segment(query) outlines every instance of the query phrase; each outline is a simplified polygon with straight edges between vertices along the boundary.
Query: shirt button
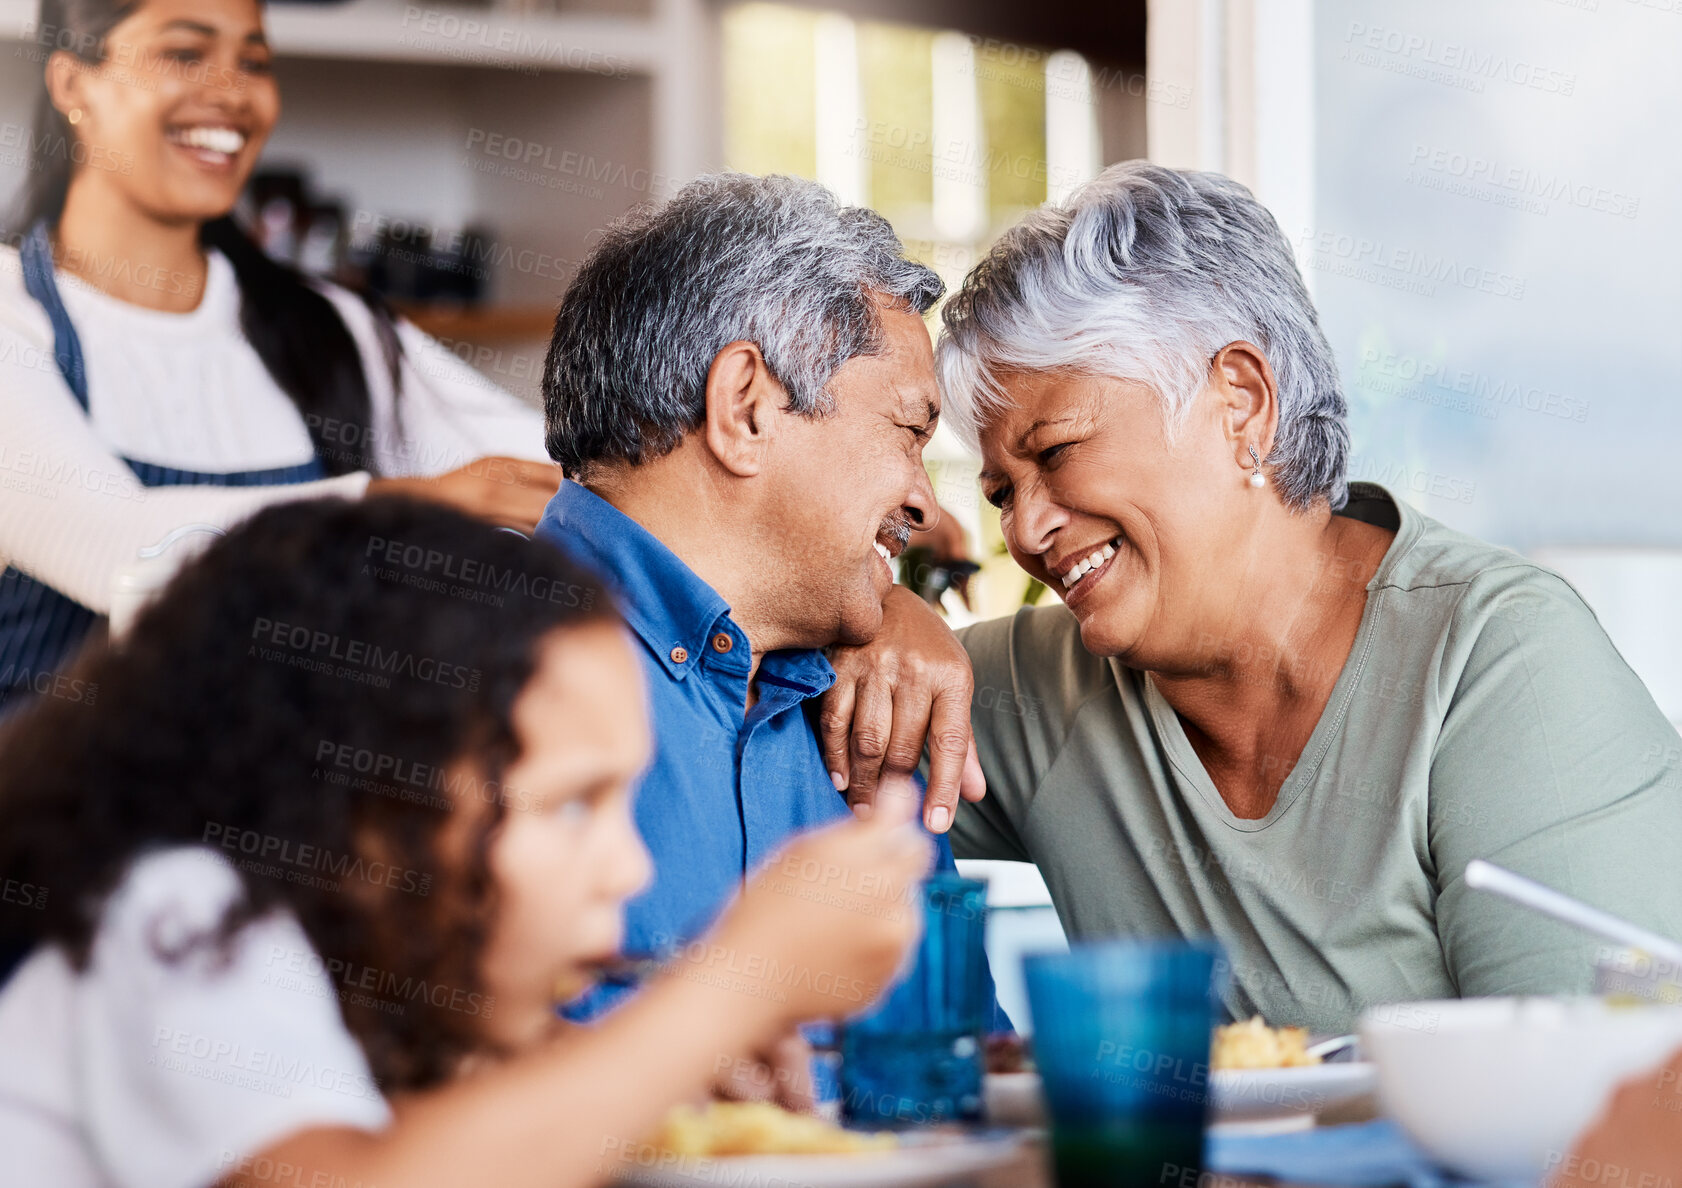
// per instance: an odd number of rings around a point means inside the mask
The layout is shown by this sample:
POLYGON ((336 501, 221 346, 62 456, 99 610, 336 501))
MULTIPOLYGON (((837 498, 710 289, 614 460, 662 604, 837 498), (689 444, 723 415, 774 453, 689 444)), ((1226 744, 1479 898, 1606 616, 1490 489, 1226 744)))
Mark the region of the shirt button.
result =
POLYGON ((714 636, 712 640, 712 646, 715 651, 722 654, 730 651, 733 646, 733 640, 725 633, 719 633, 714 636))
POLYGON ((682 664, 686 662, 688 658, 688 650, 681 646, 674 646, 671 650, 669 654, 671 661, 676 664, 682 664))

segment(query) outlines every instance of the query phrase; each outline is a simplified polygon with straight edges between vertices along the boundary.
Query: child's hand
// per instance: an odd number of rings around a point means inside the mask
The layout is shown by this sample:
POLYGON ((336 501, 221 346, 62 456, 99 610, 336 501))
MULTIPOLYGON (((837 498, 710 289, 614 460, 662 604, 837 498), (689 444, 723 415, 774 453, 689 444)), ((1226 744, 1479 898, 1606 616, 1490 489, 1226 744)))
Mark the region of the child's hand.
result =
POLYGON ((914 823, 920 797, 908 776, 883 781, 876 811, 868 821, 849 820, 796 838, 766 865, 707 942, 709 955, 698 959, 717 967, 713 972, 741 982, 742 993, 776 1002, 783 1024, 858 1014, 886 989, 921 932, 922 910, 918 886, 931 864, 931 844, 914 823))
POLYGON ((815 1103, 812 1076, 813 1050, 796 1028, 745 1058, 727 1061, 713 1084, 714 1095, 722 1099, 744 1101, 773 1101, 787 1109, 804 1113, 812 1112, 815 1103))
POLYGON ((1595 1123, 1580 1137, 1570 1155, 1551 1163, 1546 1188, 1590 1188, 1612 1182, 1615 1174, 1618 1183, 1673 1184, 1682 1174, 1682 1134, 1676 1123, 1682 1108, 1682 1051, 1677 1051, 1666 1064, 1626 1081, 1615 1093, 1595 1123))

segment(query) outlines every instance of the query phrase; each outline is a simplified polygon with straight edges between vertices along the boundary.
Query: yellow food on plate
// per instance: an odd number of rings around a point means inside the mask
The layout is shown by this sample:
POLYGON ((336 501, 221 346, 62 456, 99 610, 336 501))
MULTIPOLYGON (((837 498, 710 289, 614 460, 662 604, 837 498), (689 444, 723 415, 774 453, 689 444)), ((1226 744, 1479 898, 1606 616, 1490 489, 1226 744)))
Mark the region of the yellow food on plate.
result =
POLYGON ((892 1134, 868 1134, 847 1130, 811 1115, 797 1114, 765 1102, 712 1102, 702 1108, 684 1105, 671 1109, 652 1141, 656 1147, 679 1156, 704 1157, 777 1154, 852 1154, 894 1148, 898 1142, 892 1134))
POLYGON ((1215 1031, 1212 1044, 1211 1068, 1215 1070, 1268 1069, 1317 1065, 1321 1063, 1320 1056, 1307 1053, 1308 1033, 1303 1027, 1270 1028, 1259 1015, 1249 1020, 1219 1027, 1215 1031))

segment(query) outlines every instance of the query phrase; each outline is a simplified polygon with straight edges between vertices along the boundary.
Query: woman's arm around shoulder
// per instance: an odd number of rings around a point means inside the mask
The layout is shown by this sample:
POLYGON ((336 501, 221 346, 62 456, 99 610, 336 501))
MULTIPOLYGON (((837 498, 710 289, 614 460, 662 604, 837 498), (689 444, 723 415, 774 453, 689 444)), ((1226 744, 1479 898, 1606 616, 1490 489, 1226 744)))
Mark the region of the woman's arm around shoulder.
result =
POLYGON ((101 442, 58 372, 50 348, 12 326, 0 327, 0 564, 9 563, 96 612, 108 612, 114 574, 180 525, 203 524, 224 529, 273 503, 330 495, 360 497, 370 477, 360 472, 309 483, 264 487, 177 486, 148 488, 141 484, 127 464, 101 442))

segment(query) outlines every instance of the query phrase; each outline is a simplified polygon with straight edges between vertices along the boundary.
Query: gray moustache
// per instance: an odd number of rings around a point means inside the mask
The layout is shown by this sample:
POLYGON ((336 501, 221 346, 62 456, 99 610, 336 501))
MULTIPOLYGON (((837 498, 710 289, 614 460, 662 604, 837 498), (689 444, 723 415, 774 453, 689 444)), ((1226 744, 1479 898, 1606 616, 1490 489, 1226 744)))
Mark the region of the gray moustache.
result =
POLYGON ((908 522, 901 520, 889 520, 882 523, 878 533, 878 539, 885 537, 896 542, 899 547, 899 551, 903 551, 909 541, 912 530, 911 526, 908 522))

